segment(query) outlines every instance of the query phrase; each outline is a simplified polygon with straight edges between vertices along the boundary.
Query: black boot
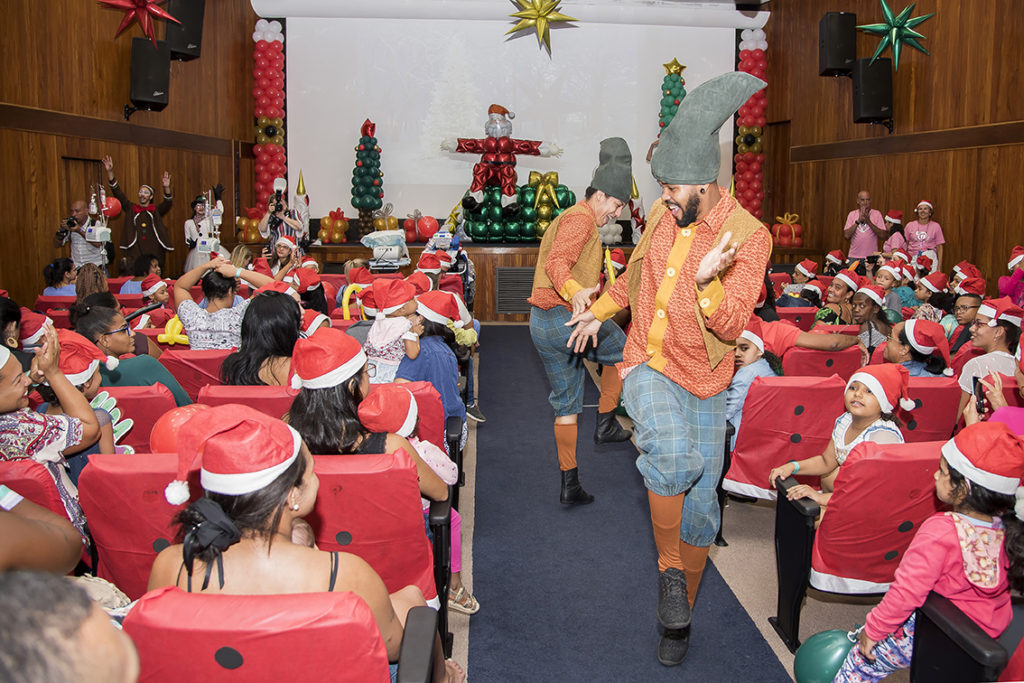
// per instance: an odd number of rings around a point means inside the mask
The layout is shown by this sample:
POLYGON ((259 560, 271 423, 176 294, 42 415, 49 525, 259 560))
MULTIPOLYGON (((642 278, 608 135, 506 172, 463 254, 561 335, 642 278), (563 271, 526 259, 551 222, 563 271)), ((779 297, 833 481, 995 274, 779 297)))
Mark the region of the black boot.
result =
POLYGON ((629 440, 632 436, 632 432, 622 427, 616 418, 615 410, 604 413, 597 413, 597 423, 593 441, 598 444, 607 443, 615 443, 629 440))
POLYGON ((658 661, 665 666, 675 666, 681 664, 688 652, 689 645, 690 627, 684 629, 674 630, 666 630, 659 643, 658 652, 658 661))
POLYGON ((474 211, 478 208, 480 204, 472 195, 467 195, 463 197, 461 203, 462 207, 468 212, 474 211))
POLYGON ((517 216, 519 212, 520 208, 517 202, 513 202, 502 207, 502 216, 505 218, 513 218, 517 216))
POLYGON ((594 496, 587 493, 581 486, 579 482, 578 468, 573 468, 569 470, 561 472, 561 484, 560 503, 567 505, 581 505, 590 503, 594 501, 594 496))

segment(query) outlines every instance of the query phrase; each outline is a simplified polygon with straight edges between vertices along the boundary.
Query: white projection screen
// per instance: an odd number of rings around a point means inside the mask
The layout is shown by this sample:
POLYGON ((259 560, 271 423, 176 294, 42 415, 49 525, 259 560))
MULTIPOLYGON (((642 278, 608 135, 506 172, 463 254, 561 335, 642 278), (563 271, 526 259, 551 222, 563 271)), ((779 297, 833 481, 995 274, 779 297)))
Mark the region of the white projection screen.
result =
MULTIPOLYGON (((339 207, 354 215, 349 202, 355 145, 364 119, 374 120, 380 145, 385 197, 400 218, 416 209, 444 220, 470 184, 475 155, 441 152, 440 143, 443 138, 482 137, 487 108, 494 102, 514 111, 513 137, 553 142, 565 150, 561 158, 517 157, 519 184, 525 182, 530 170, 559 172, 560 181, 581 196, 596 166, 599 140, 616 135, 627 140, 632 152, 634 175, 646 206, 659 194, 644 157, 656 137, 663 64, 677 58, 683 65, 687 91, 716 75, 734 69, 736 29, 596 23, 551 31, 552 55, 539 48, 534 34, 510 39, 503 34, 511 25, 509 21, 292 17, 286 22, 288 174, 292 194, 301 168, 313 218, 339 207)), ((728 123, 721 132, 724 160, 730 156, 733 127, 728 123)), ((724 162, 722 180, 727 186, 730 165, 724 162)))

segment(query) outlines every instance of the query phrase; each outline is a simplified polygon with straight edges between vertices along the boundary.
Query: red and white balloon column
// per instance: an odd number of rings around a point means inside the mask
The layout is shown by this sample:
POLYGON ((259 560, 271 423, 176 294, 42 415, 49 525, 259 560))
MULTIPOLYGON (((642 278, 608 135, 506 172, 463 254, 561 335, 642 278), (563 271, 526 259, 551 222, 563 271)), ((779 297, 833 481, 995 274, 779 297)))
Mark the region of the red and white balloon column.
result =
POLYGON ((284 143, 284 63, 282 26, 280 22, 260 19, 256 24, 252 37, 254 42, 254 111, 256 122, 254 153, 255 157, 255 189, 261 214, 266 210, 275 179, 285 177, 287 170, 284 143))
MULTIPOLYGON (((766 88, 752 95, 738 111, 735 164, 735 195, 740 205, 760 220, 763 215, 762 203, 764 196, 762 167, 764 162, 763 145, 763 135, 766 122, 766 88)), ((767 44, 764 31, 760 29, 746 29, 741 33, 739 70, 765 80, 767 64, 766 55, 767 44)))

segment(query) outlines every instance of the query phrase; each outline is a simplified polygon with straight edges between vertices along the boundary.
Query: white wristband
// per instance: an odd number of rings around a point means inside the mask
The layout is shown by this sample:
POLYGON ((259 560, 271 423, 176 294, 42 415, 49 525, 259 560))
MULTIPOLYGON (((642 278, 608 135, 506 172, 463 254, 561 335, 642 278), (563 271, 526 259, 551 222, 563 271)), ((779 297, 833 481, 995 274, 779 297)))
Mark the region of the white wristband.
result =
POLYGON ((0 508, 9 511, 16 506, 23 500, 23 496, 11 490, 5 485, 0 485, 0 508))
POLYGON ((415 333, 411 332, 407 332, 402 335, 403 340, 415 341, 419 341, 419 335, 415 333))

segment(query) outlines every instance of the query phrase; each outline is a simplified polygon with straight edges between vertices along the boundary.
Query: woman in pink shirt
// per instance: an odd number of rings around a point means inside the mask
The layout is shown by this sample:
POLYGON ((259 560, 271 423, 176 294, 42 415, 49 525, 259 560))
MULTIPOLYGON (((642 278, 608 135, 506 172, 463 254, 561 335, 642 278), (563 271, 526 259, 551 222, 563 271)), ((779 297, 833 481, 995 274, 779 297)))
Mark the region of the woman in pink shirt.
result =
POLYGON ((1024 589, 1024 557, 1019 555, 1024 524, 1015 512, 1015 493, 1024 475, 1024 443, 1002 423, 985 422, 969 425, 942 446, 939 470, 935 475, 936 497, 952 506, 952 512, 938 513, 923 522, 896 570, 895 579, 882 601, 868 614, 859 636, 859 647, 852 648, 834 680, 838 682, 879 681, 898 669, 910 667, 916 619, 915 612, 933 591, 947 598, 994 639, 1006 629, 1012 617, 1009 589, 1024 589))
POLYGON ((907 243, 907 247, 912 259, 921 254, 927 255, 932 259, 933 265, 932 272, 942 269, 942 262, 943 246, 945 241, 941 226, 937 222, 930 220, 933 213, 933 206, 928 200, 921 200, 915 209, 919 219, 906 224, 904 232, 907 243))

